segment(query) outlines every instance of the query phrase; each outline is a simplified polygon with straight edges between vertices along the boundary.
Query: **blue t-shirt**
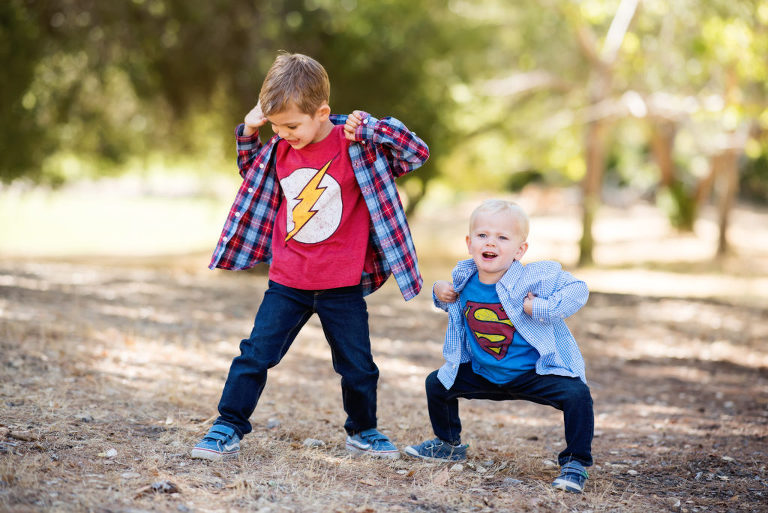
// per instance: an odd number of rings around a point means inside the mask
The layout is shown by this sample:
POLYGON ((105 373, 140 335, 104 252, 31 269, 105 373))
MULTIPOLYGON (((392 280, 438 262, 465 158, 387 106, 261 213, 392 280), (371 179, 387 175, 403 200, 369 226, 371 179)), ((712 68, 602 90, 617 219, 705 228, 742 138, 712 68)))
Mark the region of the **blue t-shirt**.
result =
POLYGON ((469 280, 459 295, 464 319, 464 325, 470 340, 469 345, 474 372, 497 384, 503 384, 534 368, 540 354, 519 334, 507 316, 497 294, 495 284, 483 284, 476 272, 469 280))

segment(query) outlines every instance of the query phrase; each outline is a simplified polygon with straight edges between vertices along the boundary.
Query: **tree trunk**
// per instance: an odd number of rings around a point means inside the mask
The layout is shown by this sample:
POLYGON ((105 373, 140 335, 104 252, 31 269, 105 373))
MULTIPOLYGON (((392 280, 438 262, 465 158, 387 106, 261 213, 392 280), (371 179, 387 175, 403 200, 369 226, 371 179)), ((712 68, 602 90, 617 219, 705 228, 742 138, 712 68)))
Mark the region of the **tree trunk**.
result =
POLYGON ((667 120, 658 120, 652 121, 650 142, 653 156, 660 170, 661 181, 661 185, 665 187, 671 186, 675 181, 675 167, 673 157, 674 142, 677 128, 674 122, 667 120))
POLYGON ((607 121, 599 119, 587 124, 585 147, 586 174, 582 183, 583 196, 582 201, 582 236, 580 242, 580 253, 578 262, 580 266, 594 264, 594 258, 593 254, 594 246, 593 225, 601 200, 602 183, 604 172, 607 121))
POLYGON ((718 223, 719 233, 717 250, 716 255, 720 257, 724 256, 728 251, 728 246, 727 232, 730 219, 730 215, 738 192, 738 163, 739 151, 733 148, 729 149, 713 158, 718 160, 717 166, 718 184, 718 223))

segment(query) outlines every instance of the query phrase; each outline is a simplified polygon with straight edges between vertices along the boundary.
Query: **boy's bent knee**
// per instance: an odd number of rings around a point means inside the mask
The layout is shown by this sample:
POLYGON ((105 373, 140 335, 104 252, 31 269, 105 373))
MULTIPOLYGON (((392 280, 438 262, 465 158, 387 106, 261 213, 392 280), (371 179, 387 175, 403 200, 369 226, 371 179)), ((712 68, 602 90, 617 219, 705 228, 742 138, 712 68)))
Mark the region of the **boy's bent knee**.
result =
POLYGON ((425 381, 425 386, 427 397, 443 396, 446 394, 447 390, 440 380, 438 378, 438 371, 434 371, 428 375, 425 381))
POLYGON ((440 384, 438 385, 442 386, 442 383, 439 381, 438 376, 438 372, 439 371, 435 370, 428 375, 425 380, 425 385, 427 389, 429 389, 434 386, 440 384))
POLYGON ((566 400, 581 402, 587 402, 592 405, 592 399, 590 390, 588 386, 580 380, 576 380, 573 384, 566 392, 566 400))

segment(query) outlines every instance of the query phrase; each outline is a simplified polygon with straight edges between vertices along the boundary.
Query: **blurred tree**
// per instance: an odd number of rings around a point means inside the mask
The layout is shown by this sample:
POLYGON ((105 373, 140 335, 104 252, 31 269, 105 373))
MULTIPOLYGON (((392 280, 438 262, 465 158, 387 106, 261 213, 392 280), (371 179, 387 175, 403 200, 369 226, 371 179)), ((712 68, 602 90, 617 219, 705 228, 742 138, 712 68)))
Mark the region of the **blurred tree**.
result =
MULTIPOLYGON (((476 147, 491 158, 473 155, 463 157, 469 162, 501 162, 507 172, 546 177, 548 181, 581 181, 583 186, 583 229, 579 262, 590 263, 594 246, 591 227, 598 204, 606 198, 603 169, 609 158, 618 168, 609 171, 620 175, 623 186, 641 183, 658 194, 660 205, 667 205, 671 222, 682 229, 691 229, 697 213, 697 200, 708 197, 710 188, 717 187, 721 235, 718 252, 725 251, 728 214, 737 190, 736 167, 749 142, 750 125, 768 123, 766 95, 766 66, 768 3, 764 0, 666 2, 662 0, 552 0, 509 3, 498 0, 457 3, 495 35, 497 44, 487 49, 481 62, 490 63, 488 71, 478 73, 466 111, 481 112, 482 123, 469 129, 469 134, 485 141, 500 141, 505 151, 494 151, 480 142, 476 147), (656 185, 651 184, 646 163, 650 154, 658 165, 656 185), (635 127, 642 122, 648 126, 644 142, 636 144, 635 127)), ((752 158, 759 157, 759 144, 753 143, 752 158)))
POLYGON ((34 78, 36 65, 42 54, 39 31, 36 21, 20 0, 8 0, 0 4, 0 61, 3 65, 3 78, 0 82, 0 117, 3 121, 0 138, 0 180, 9 181, 25 174, 38 176, 41 163, 46 154, 42 149, 47 148, 49 143, 49 135, 35 120, 40 109, 34 97, 29 94, 29 88, 34 78))
MULTIPOLYGON (((436 156, 454 145, 459 130, 450 123, 453 102, 449 84, 466 78, 461 64, 484 39, 470 30, 455 33, 461 19, 437 0, 416 3, 408 0, 369 2, 317 0, 264 0, 252 3, 232 0, 129 0, 102 3, 92 0, 14 0, 0 8, 4 26, 3 62, 12 67, 11 81, 4 81, 3 102, 17 126, 4 125, 3 141, 25 151, 6 152, 0 162, 0 177, 7 182, 21 176, 56 178, 56 166, 48 166, 48 175, 38 173, 43 159, 59 152, 116 164, 131 156, 160 151, 169 154, 199 154, 212 148, 193 120, 204 118, 210 121, 203 125, 217 132, 215 151, 230 151, 232 128, 256 102, 263 77, 279 49, 310 54, 326 66, 332 81, 332 107, 335 113, 361 108, 377 116, 396 115, 427 141, 436 156), (32 145, 38 148, 44 135, 47 139, 45 153, 31 151, 32 145)), ((417 204, 437 168, 430 164, 407 178, 405 186, 411 208, 417 204)), ((112 166, 98 165, 97 172, 112 166)))

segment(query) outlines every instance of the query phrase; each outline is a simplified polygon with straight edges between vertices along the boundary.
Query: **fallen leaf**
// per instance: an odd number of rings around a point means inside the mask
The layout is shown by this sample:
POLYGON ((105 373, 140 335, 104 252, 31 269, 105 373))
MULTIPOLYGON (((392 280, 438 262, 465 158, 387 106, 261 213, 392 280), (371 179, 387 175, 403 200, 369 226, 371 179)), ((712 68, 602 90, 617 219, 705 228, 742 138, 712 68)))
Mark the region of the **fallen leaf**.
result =
POLYGON ((450 476, 448 469, 444 469, 436 475, 433 479, 433 484, 438 486, 442 486, 443 485, 449 480, 450 476))

